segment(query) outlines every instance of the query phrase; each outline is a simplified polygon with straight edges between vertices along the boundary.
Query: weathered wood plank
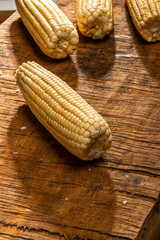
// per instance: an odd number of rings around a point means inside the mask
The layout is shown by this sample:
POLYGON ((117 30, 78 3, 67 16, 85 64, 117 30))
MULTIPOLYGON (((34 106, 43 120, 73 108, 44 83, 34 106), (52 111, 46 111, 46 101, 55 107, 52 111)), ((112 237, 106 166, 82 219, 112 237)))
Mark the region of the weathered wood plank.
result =
MULTIPOLYGON (((94 41, 84 37, 80 33, 80 42, 77 50, 71 57, 64 60, 53 60, 47 57, 40 51, 23 25, 17 12, 1 25, 0 52, 0 164, 0 239, 94 239, 111 240, 115 239, 134 240, 157 240, 159 236, 159 226, 160 158, 160 147, 159 143, 160 131, 159 92, 160 66, 160 58, 158 52, 160 47, 160 43, 150 44, 145 43, 135 30, 123 1, 113 1, 114 7, 114 31, 107 37, 102 40, 94 41), (103 115, 111 127, 114 138, 112 147, 101 160, 88 163, 79 160, 66 151, 43 127, 32 114, 26 105, 24 100, 15 83, 14 75, 18 65, 27 60, 34 60, 62 78, 103 115), (27 129, 21 130, 24 125, 27 129), (18 155, 13 154, 15 151, 18 155)), ((63 1, 56 1, 76 26, 75 9, 75 2, 69 0, 63 1)))

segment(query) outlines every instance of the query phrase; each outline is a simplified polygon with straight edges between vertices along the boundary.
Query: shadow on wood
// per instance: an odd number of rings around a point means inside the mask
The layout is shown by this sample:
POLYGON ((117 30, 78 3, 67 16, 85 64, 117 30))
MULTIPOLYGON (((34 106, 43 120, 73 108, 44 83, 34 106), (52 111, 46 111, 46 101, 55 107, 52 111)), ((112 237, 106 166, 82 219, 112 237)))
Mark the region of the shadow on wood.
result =
POLYGON ((157 202, 154 207, 149 214, 146 219, 136 239, 137 240, 156 240, 160 239, 160 194, 157 202))
POLYGON ((96 78, 101 77, 107 73, 113 65, 115 57, 115 48, 114 31, 112 31, 110 35, 100 40, 94 40, 90 38, 85 37, 79 32, 80 37, 80 41, 77 52, 77 63, 79 67, 87 76, 88 77, 96 78))
POLYGON ((63 226, 70 226, 75 232, 80 231, 82 236, 87 238, 91 237, 91 230, 96 234, 101 232, 104 236, 109 234, 112 228, 114 221, 114 216, 116 200, 113 190, 113 185, 107 169, 103 168, 92 168, 98 161, 88 162, 90 163, 82 161, 72 155, 60 145, 38 121, 30 111, 26 105, 20 107, 17 113, 12 120, 8 134, 8 145, 10 149, 10 152, 17 151, 18 155, 13 155, 18 177, 23 185, 23 197, 27 196, 31 200, 26 200, 29 205, 28 208, 32 210, 30 216, 33 220, 44 221, 51 224, 55 224, 62 228, 63 233, 63 226), (24 125, 28 127, 23 132, 20 127, 24 125), (84 235, 88 232, 88 235, 84 235))
POLYGON ((24 55, 25 57, 25 62, 30 61, 34 61, 40 64, 48 70, 55 74, 61 78, 68 83, 71 87, 76 88, 77 82, 77 70, 73 61, 71 57, 69 57, 65 59, 58 60, 50 58, 44 54, 43 53, 33 39, 25 27, 20 18, 16 21, 15 21, 11 24, 10 31, 11 41, 14 51, 18 64, 18 65, 22 64, 23 61, 24 63, 24 55), (16 38, 16 37, 18 33, 19 38, 16 38))

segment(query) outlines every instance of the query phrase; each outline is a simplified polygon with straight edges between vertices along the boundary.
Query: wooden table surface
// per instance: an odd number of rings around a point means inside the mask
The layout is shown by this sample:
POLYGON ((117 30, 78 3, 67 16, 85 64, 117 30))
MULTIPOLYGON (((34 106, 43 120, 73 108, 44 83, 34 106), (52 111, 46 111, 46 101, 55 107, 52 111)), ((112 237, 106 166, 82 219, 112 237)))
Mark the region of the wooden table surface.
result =
MULTIPOLYGON (((160 187, 160 72, 160 43, 147 44, 140 36, 133 25, 125 4, 125 0, 113 0, 114 12, 114 29, 110 35, 101 40, 92 40, 80 35, 80 42, 76 52, 69 58, 62 60, 53 60, 44 55, 39 49, 23 25, 17 12, 0 26, 0 174, 0 239, 58 240, 85 239, 100 240, 160 240, 160 203, 159 199, 160 187), (111 128, 114 140, 111 149, 107 151, 104 157, 96 161, 90 162, 81 161, 66 150, 50 135, 32 114, 26 104, 21 93, 17 91, 14 75, 18 65, 27 60, 34 60, 63 79, 71 86, 106 119, 111 128), (23 129, 24 125, 28 129, 23 129)), ((75 1, 69 0, 56 0, 57 4, 76 25, 75 1)))

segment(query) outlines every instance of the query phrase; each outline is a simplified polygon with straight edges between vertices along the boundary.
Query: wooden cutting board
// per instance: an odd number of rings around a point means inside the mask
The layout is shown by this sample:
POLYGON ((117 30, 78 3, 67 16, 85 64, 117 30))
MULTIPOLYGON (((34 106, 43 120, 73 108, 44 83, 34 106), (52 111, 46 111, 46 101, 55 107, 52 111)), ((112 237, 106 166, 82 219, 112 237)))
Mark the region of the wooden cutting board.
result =
MULTIPOLYGON (((113 0, 114 12, 114 29, 110 35, 101 40, 92 40, 80 35, 80 42, 76 52, 69 58, 62 60, 53 60, 44 55, 37 46, 23 25, 17 12, 0 26, 0 167, 0 239, 24 239, 37 240, 64 239, 69 240, 73 239, 112 240, 156 240, 160 239, 160 214, 159 210, 160 174, 160 87, 160 43, 149 44, 143 41, 133 25, 123 0, 113 0), (106 119, 111 128, 114 140, 111 149, 107 151, 104 157, 96 161, 90 162, 81 161, 66 150, 47 132, 30 111, 16 85, 14 75, 17 68, 21 63, 28 60, 34 60, 63 79, 72 87, 106 119)), ((57 4, 76 25, 75 1, 67 0, 56 0, 57 4)))

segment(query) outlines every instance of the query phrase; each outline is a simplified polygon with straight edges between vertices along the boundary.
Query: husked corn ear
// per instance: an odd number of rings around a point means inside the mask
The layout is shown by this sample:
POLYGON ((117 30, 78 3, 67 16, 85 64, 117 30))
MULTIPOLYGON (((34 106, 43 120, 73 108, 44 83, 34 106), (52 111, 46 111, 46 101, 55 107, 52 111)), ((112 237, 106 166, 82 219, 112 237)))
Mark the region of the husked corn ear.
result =
POLYGON ((135 26, 141 35, 146 41, 151 42, 160 41, 160 0, 126 0, 127 5, 133 21, 135 25, 135 26))
POLYGON ((77 31, 71 22, 52 0, 15 0, 18 11, 24 24, 32 36, 35 41, 43 52, 48 56, 52 58, 56 58, 59 59, 64 58, 71 54, 75 50, 77 45, 79 41, 79 37, 77 31))
POLYGON ((106 149, 110 147, 112 139, 111 132, 108 125, 104 119, 79 95, 67 84, 55 75, 41 66, 34 62, 28 62, 23 64, 17 69, 16 76, 17 82, 21 90, 28 105, 35 116, 62 145, 72 153, 81 159, 86 160, 90 160, 98 158, 104 154, 106 149))
POLYGON ((94 39, 102 38, 106 35, 109 34, 113 27, 113 17, 112 4, 112 0, 77 0, 77 21, 79 29, 83 35, 88 36, 86 37, 91 37, 94 39))

